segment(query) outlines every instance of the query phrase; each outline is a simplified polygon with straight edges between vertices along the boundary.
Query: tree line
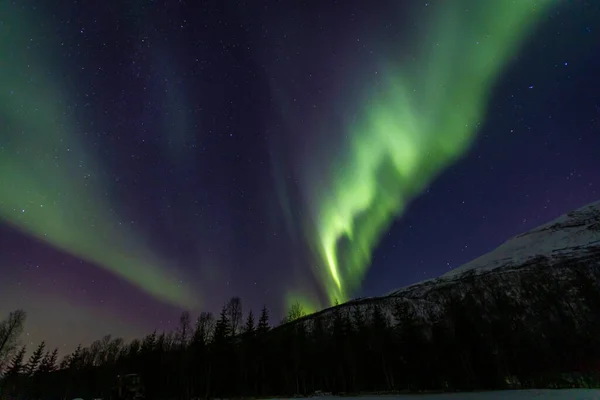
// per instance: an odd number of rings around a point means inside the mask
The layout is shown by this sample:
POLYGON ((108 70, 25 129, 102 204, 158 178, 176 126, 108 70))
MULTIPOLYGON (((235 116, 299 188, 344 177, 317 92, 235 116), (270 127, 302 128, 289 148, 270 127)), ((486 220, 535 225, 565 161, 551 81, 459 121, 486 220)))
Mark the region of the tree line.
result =
POLYGON ((122 339, 107 336, 86 347, 80 346, 58 364, 56 350, 49 350, 42 342, 25 361, 26 347, 16 344, 26 313, 16 310, 0 326, 0 360, 5 360, 0 390, 4 398, 49 399, 84 397, 111 399, 117 375, 139 373, 147 399, 176 399, 307 395, 319 391, 341 393, 437 390, 441 391, 597 385, 600 366, 600 266, 581 263, 554 267, 540 265, 525 273, 465 277, 459 283, 435 290, 428 296, 429 311, 407 296, 356 300, 313 315, 306 315, 300 305, 293 306, 282 323, 272 327, 268 309, 264 307, 257 316, 250 310, 244 317, 241 298, 234 297, 225 304, 218 316, 204 311, 194 322, 187 311, 181 315, 178 328, 172 332, 155 332, 126 344, 122 339))

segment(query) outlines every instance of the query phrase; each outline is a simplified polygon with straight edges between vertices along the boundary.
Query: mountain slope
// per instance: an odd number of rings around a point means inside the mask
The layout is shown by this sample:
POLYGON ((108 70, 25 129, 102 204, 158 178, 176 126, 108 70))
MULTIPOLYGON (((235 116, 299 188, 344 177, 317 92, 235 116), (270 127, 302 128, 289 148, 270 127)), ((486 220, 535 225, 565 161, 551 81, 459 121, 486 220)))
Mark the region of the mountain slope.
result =
POLYGON ((510 239, 492 251, 483 255, 476 259, 448 272, 440 277, 414 284, 391 292, 388 296, 409 295, 419 297, 436 286, 447 285, 460 280, 466 276, 485 274, 498 269, 497 273, 507 272, 530 267, 540 264, 551 266, 566 262, 598 258, 600 250, 600 201, 587 205, 563 215, 545 224, 510 239))
POLYGON ((575 269, 582 267, 600 270, 600 200, 561 216, 550 222, 512 238, 492 251, 437 278, 417 283, 394 291, 382 297, 361 298, 336 306, 308 316, 302 319, 330 318, 336 309, 342 309, 346 314, 357 307, 367 314, 375 304, 394 322, 394 309, 399 302, 407 305, 414 315, 425 321, 436 320, 443 312, 443 301, 449 295, 462 296, 475 285, 494 287, 503 290, 518 301, 521 296, 523 282, 528 279, 536 279, 535 275, 543 271, 549 275, 543 279, 550 280, 574 279, 575 269))
POLYGON ((399 387, 403 384, 412 389, 422 384, 438 388, 456 387, 473 389, 477 387, 528 388, 562 385, 569 387, 596 385, 600 345, 600 203, 594 203, 562 216, 546 224, 511 239, 493 251, 445 275, 395 291, 385 296, 357 299, 281 325, 271 331, 277 348, 292 347, 293 351, 287 363, 302 365, 298 355, 308 351, 310 360, 303 365, 314 365, 314 354, 327 354, 321 360, 320 371, 337 371, 331 379, 336 380, 340 371, 353 371, 352 363, 361 364, 389 387, 399 387))
POLYGON ((539 257, 545 257, 552 261, 587 257, 591 250, 600 247, 600 202, 596 202, 564 215, 550 222, 509 240, 491 252, 486 254, 443 275, 442 277, 452 277, 473 270, 484 271, 502 267, 520 266, 539 257))

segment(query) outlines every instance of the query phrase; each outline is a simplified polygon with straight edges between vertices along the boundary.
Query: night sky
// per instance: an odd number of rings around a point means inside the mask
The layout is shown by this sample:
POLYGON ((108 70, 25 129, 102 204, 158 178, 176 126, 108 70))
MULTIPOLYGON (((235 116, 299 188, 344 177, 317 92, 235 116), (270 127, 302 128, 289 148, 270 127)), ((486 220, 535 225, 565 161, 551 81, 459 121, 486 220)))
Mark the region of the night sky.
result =
POLYGON ((53 1, 52 7, 33 1, 0 1, 0 316, 18 307, 27 310, 26 343, 44 340, 66 352, 109 333, 129 339, 157 330, 171 330, 182 310, 218 312, 228 297, 242 296, 245 311, 268 306, 276 323, 291 302, 300 301, 309 311, 355 297, 372 296, 442 274, 492 249, 510 237, 600 198, 600 3, 595 1, 506 0, 370 1, 53 1))

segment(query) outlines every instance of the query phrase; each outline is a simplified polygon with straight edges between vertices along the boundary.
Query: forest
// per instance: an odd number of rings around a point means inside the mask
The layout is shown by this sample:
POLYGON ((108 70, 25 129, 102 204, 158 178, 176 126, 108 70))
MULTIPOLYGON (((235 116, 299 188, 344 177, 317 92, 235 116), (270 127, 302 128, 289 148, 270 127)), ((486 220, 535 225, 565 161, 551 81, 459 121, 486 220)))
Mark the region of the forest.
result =
POLYGON ((217 316, 205 311, 195 319, 187 312, 181 314, 178 328, 171 332, 153 332, 129 343, 109 335, 85 347, 81 346, 59 362, 57 350, 47 349, 44 342, 31 351, 19 344, 19 336, 26 318, 25 311, 14 311, 0 324, 0 359, 2 371, 0 399, 112 398, 117 375, 139 374, 146 399, 182 399, 311 395, 317 391, 345 394, 380 392, 463 391, 489 389, 598 386, 600 370, 600 265, 579 264, 557 268, 539 267, 526 274, 518 274, 518 279, 472 277, 463 279, 454 289, 441 289, 435 293, 439 318, 426 318, 403 297, 364 299, 338 305, 314 315, 306 315, 300 305, 294 305, 281 323, 272 325, 268 308, 244 314, 240 297, 229 300, 217 316))

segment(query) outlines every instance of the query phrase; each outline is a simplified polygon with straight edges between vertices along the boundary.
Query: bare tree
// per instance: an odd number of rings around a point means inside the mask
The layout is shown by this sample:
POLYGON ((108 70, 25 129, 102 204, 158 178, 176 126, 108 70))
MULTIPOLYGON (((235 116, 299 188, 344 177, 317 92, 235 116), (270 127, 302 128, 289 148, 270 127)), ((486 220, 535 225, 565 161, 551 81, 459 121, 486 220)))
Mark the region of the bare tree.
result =
POLYGON ((177 329, 176 340, 178 346, 184 349, 187 345, 191 334, 191 327, 190 316, 189 312, 185 311, 180 315, 179 325, 177 329))
POLYGON ((227 312, 228 318, 230 322, 231 331, 231 335, 234 336, 239 333, 239 329, 241 324, 242 316, 242 303, 240 297, 232 297, 227 305, 227 312))
POLYGON ((0 323, 0 372, 17 348, 18 344, 18 339, 23 330, 26 314, 23 310, 15 310, 8 315, 8 318, 1 322, 0 323))
POLYGON ((116 363, 119 355, 124 347, 125 349, 125 344, 123 338, 113 338, 107 345, 105 351, 106 363, 112 364, 116 363))
POLYGON ((197 343, 207 344, 211 339, 214 332, 215 322, 213 314, 209 312, 202 312, 198 318, 196 324, 196 326, 193 338, 193 342, 199 344, 197 343))
POLYGON ((163 348, 168 351, 172 350, 175 346, 175 334, 172 332, 168 332, 164 337, 163 344, 163 348))
POLYGON ((291 322, 301 318, 307 315, 305 311, 303 306, 298 302, 295 302, 295 303, 291 305, 285 318, 283 322, 285 323, 287 322, 291 322))

